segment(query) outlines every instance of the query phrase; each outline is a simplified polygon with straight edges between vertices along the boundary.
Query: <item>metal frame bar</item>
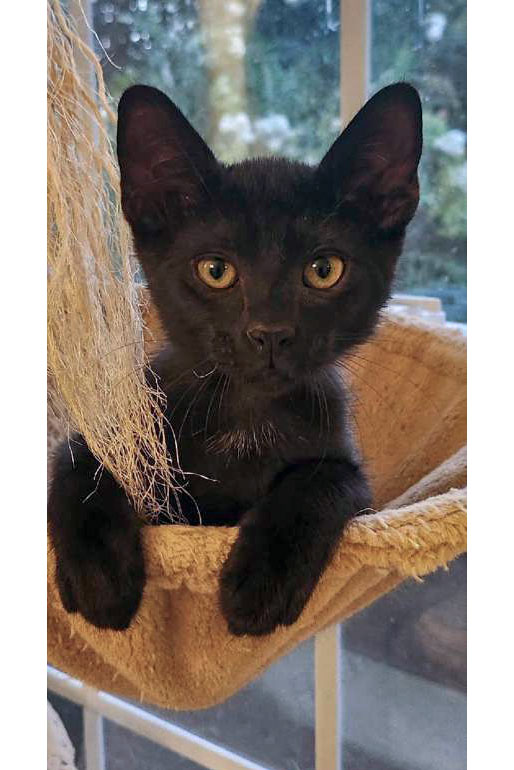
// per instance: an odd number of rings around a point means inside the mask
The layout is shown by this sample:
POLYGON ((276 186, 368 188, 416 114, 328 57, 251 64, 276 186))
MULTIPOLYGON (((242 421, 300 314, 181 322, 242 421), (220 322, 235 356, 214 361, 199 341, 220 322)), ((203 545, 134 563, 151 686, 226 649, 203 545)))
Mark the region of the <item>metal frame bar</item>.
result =
MULTIPOLYGON (((106 766, 105 759, 105 747, 103 718, 99 713, 84 705, 83 712, 84 740, 86 770, 105 770, 106 766)), ((84 690, 92 690, 84 685, 84 690)))

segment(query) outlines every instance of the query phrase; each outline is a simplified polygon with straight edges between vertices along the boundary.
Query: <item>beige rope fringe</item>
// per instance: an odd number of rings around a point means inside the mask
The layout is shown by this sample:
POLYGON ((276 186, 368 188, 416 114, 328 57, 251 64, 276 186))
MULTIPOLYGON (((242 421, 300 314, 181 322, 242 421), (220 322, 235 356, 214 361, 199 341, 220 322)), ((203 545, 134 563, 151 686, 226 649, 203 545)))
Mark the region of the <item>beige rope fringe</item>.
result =
POLYGON ((158 493, 176 487, 174 472, 177 462, 168 457, 163 431, 163 395, 145 383, 147 361, 143 343, 144 330, 130 249, 129 233, 121 215, 118 174, 104 119, 115 121, 107 99, 100 65, 92 52, 75 33, 58 0, 48 0, 48 361, 51 408, 74 430, 81 432, 100 463, 109 469, 133 500, 138 510, 158 508, 158 493), (77 53, 91 70, 90 81, 78 72, 76 60, 77 53))

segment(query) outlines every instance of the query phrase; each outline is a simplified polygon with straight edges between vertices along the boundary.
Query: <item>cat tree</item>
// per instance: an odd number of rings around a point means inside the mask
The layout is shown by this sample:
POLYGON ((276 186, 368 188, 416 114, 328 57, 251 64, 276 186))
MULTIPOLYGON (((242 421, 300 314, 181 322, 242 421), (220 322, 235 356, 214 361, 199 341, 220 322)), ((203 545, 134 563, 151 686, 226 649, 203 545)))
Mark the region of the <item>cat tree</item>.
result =
MULTIPOLYGON (((372 341, 363 346, 348 365, 348 375, 355 393, 355 428, 373 485, 375 509, 353 521, 298 622, 262 638, 230 636, 218 605, 217 589, 220 570, 238 529, 177 526, 145 527, 144 542, 148 580, 139 613, 127 632, 100 630, 63 610, 54 580, 55 561, 50 545, 48 553, 48 659, 54 666, 100 689, 175 709, 203 708, 223 701, 300 642, 329 625, 349 617, 403 582, 446 566, 466 549, 466 359, 465 342, 459 333, 386 317, 372 341)), ((152 506, 154 484, 164 480, 172 490, 174 482, 162 436, 162 422, 148 418, 160 409, 160 394, 147 387, 143 375, 148 350, 159 340, 158 321, 145 293, 136 287, 127 231, 120 212, 116 170, 104 122, 113 118, 105 95, 100 67, 91 51, 74 35, 57 2, 49 3, 49 71, 48 94, 49 142, 49 355, 50 384, 49 449, 73 427, 83 432, 92 450, 117 478, 140 510, 152 506), (78 73, 77 56, 91 63, 95 73, 95 88, 78 73), (144 463, 147 454, 154 458, 151 475, 144 463)))

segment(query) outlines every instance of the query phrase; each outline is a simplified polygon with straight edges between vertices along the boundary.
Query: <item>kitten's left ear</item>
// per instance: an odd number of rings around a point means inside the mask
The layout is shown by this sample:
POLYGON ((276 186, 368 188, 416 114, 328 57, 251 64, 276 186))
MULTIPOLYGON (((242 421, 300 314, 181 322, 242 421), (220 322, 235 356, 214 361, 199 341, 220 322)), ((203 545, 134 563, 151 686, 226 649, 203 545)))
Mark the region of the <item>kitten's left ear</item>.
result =
POLYGON ((377 230, 385 233, 402 231, 415 213, 419 199, 419 187, 417 171, 422 149, 422 113, 419 95, 413 87, 404 82, 385 87, 369 100, 349 124, 322 160, 317 172, 319 184, 329 189, 334 203, 342 206, 347 205, 373 224, 377 230))
POLYGON ((121 179, 122 206, 125 215, 135 235, 146 236, 156 235, 176 225, 185 214, 212 194, 211 188, 219 168, 213 153, 177 107, 164 93, 152 87, 137 85, 126 90, 121 97, 118 108, 117 148, 121 179))

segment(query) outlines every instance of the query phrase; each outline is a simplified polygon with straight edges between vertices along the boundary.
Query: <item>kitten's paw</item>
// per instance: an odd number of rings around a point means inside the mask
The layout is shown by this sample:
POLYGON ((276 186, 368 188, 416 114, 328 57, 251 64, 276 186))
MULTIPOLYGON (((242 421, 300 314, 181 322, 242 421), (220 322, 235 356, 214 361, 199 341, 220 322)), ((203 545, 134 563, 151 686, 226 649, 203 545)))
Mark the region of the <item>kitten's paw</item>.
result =
POLYGON ((56 579, 62 603, 67 612, 78 612, 89 622, 99 628, 118 630, 127 630, 138 609, 142 597, 145 581, 145 575, 142 554, 132 553, 129 559, 121 563, 114 560, 103 559, 96 554, 84 564, 59 562, 56 573, 56 579))
POLYGON ((56 566, 55 577, 61 601, 65 610, 70 614, 77 612, 78 608, 75 600, 73 591, 71 586, 71 582, 68 576, 63 569, 59 561, 56 566))
MULTIPOLYGON (((144 557, 137 527, 104 530, 93 526, 94 536, 78 537, 74 542, 72 551, 57 553, 56 581, 63 606, 69 613, 78 612, 88 621, 99 628, 124 630, 128 628, 139 607, 145 583, 144 557)), ((92 525, 95 517, 91 515, 92 525)))
POLYGON ((120 630, 128 628, 140 604, 145 582, 144 560, 140 535, 140 523, 125 493, 105 468, 99 473, 98 462, 88 449, 83 437, 73 436, 74 453, 70 452, 69 443, 62 443, 54 459, 48 509, 49 536, 56 555, 56 582, 63 606, 68 613, 77 612, 96 627, 120 630))
POLYGON ((237 636, 246 635, 260 636, 271 633, 279 626, 290 626, 299 618, 312 590, 313 585, 295 570, 287 570, 284 563, 280 565, 274 564, 264 544, 252 539, 241 530, 239 539, 234 545, 222 570, 220 582, 220 597, 222 611, 231 633, 237 636))

